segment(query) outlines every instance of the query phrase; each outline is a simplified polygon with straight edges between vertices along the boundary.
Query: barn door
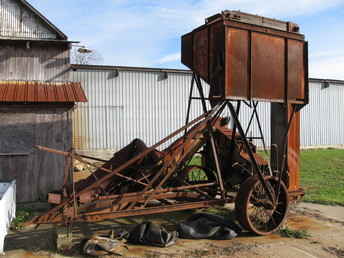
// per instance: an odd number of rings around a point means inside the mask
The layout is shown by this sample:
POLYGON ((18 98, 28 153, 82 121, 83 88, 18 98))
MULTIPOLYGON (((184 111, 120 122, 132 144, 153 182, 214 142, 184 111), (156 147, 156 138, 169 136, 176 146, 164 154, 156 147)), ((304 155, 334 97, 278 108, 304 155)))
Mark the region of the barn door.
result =
POLYGON ((17 201, 20 202, 30 201, 36 198, 37 194, 37 189, 34 185, 35 176, 33 174, 32 164, 33 156, 34 134, 35 136, 34 130, 35 126, 34 121, 34 116, 32 113, 6 112, 0 112, 0 122, 1 120, 0 131, 0 181, 11 181, 15 179, 17 183, 17 201))

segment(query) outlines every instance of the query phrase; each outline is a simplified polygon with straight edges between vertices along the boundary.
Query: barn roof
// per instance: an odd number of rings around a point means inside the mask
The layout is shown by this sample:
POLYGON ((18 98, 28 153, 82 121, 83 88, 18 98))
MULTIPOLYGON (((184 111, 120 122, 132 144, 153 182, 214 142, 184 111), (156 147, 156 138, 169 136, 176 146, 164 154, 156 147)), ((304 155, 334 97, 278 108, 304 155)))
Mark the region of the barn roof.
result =
POLYGON ((53 82, 25 81, 0 81, 0 103, 9 103, 13 102, 18 103, 38 103, 75 102, 87 102, 86 96, 81 86, 81 83, 73 82, 53 82))

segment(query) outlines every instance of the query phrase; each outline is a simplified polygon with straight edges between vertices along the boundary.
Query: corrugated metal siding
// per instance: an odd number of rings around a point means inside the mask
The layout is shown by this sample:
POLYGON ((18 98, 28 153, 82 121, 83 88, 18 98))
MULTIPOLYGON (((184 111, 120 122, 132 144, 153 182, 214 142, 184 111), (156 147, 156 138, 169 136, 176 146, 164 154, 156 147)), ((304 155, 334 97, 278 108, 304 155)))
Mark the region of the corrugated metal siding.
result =
POLYGON ((30 49, 26 48, 25 42, 16 43, 4 41, 6 42, 0 42, 0 80, 26 80, 33 81, 31 80, 48 81, 69 81, 69 50, 67 46, 68 45, 58 46, 51 45, 51 46, 42 45, 39 43, 32 43, 30 49))
MULTIPOLYGON (((88 103, 79 104, 74 114, 74 139, 75 147, 80 150, 100 150, 105 149, 118 150, 135 138, 142 138, 148 145, 152 145, 175 130, 184 125, 191 80, 191 74, 169 72, 166 80, 158 81, 158 71, 138 71, 120 70, 118 77, 113 77, 114 71, 107 69, 103 70, 99 69, 78 69, 71 74, 71 80, 81 82, 89 101, 88 103)), ((342 100, 344 96, 344 86, 334 86, 321 90, 321 83, 310 83, 310 104, 302 110, 302 122, 301 143, 304 148, 319 145, 333 145, 344 144, 344 116, 339 115, 342 105, 342 100)), ((270 104, 261 102, 258 106, 258 112, 267 144, 270 145, 270 104)), ((242 103, 242 110, 239 117, 245 129, 252 111, 242 103)), ((191 117, 195 118, 203 112, 199 101, 194 100, 191 109, 192 113, 191 117)), ((251 136, 259 136, 258 126, 255 122, 247 135, 251 136)), ((257 145, 262 146, 261 141, 255 141, 257 145)))
POLYGON ((322 89, 322 83, 310 83, 310 104, 303 109, 301 115, 301 145, 309 147, 315 146, 340 145, 344 145, 344 117, 343 113, 344 109, 344 85, 339 85, 331 84, 330 87, 322 89))
POLYGON ((17 1, 13 0, 0 0, 0 38, 25 38, 48 39, 56 39, 57 35, 47 28, 34 13, 29 10, 17 1))
MULTIPOLYGON (((109 70, 100 71, 82 70, 78 70, 72 73, 72 80, 82 82, 82 86, 88 97, 89 103, 78 104, 78 108, 74 111, 74 141, 76 148, 85 150, 102 149, 118 149, 126 145, 132 140, 136 138, 141 138, 149 145, 153 144, 158 140, 166 136, 175 130, 181 127, 185 121, 185 111, 187 107, 187 97, 189 94, 190 76, 187 74, 169 74, 168 79, 161 81, 157 80, 158 76, 158 72, 144 72, 120 71, 119 76, 115 78, 110 78, 113 71, 109 70)), ((201 107, 194 105, 192 109, 192 116, 195 117, 201 113, 201 107)))

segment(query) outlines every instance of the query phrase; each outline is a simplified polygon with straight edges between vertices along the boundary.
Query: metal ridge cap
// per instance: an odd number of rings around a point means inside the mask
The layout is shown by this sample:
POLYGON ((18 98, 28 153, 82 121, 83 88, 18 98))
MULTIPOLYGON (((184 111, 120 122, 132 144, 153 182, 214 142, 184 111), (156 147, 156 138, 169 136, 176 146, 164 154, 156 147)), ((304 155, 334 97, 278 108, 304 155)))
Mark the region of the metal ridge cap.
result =
POLYGON ((93 65, 75 64, 71 64, 71 69, 81 69, 85 70, 89 69, 100 70, 116 70, 114 69, 125 71, 131 71, 152 72, 163 72, 176 73, 180 73, 191 74, 192 72, 191 70, 183 69, 160 68, 146 67, 125 66, 121 66, 101 65, 93 65))
POLYGON ((331 79, 317 78, 309 78, 309 82, 323 83, 326 82, 331 84, 335 84, 344 85, 344 80, 335 79, 331 79))
POLYGON ((40 42, 49 42, 66 43, 80 43, 80 41, 72 41, 68 40, 60 39, 38 38, 29 38, 19 37, 15 37, 1 36, 0 34, 0 41, 23 41, 40 42))

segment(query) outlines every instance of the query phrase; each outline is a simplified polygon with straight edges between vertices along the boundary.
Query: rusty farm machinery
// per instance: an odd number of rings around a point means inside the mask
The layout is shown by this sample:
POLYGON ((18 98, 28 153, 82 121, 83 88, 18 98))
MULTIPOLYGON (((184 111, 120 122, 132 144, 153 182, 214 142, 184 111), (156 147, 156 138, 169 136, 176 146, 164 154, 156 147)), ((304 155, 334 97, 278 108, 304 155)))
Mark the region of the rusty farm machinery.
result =
POLYGON ((238 220, 243 227, 257 234, 264 235, 269 234, 279 228, 286 218, 289 203, 303 195, 303 191, 299 186, 299 110, 308 103, 307 43, 296 24, 233 11, 225 11, 207 19, 205 24, 182 37, 182 62, 193 71, 186 122, 184 126, 151 147, 147 147, 141 140, 136 139, 119 151, 88 177, 78 182, 73 182, 72 160, 75 159, 93 166, 88 156, 79 155, 74 151, 66 152, 38 146, 39 149, 66 156, 65 181, 61 191, 49 194, 49 202, 54 205, 48 212, 33 219, 30 223, 36 224, 55 223, 71 223, 75 221, 86 221, 91 222, 124 217, 202 208, 234 202, 238 220), (271 138, 270 159, 260 155, 248 134, 249 128, 255 119, 260 132, 259 138, 266 148, 257 108, 259 101, 267 101, 271 103, 271 138), (203 114, 191 121, 190 114, 191 101, 198 99, 203 107, 203 114), (249 107, 252 112, 248 127, 244 129, 239 117, 242 105, 249 107), (210 85, 209 94, 206 98, 202 80, 210 85), (174 140, 167 148, 160 150, 161 146, 170 140, 174 140), (229 111, 230 117, 223 117, 225 110, 229 111), (199 161, 197 165, 192 162, 196 157, 199 161), (198 90, 198 97, 194 97, 194 90, 198 90))

